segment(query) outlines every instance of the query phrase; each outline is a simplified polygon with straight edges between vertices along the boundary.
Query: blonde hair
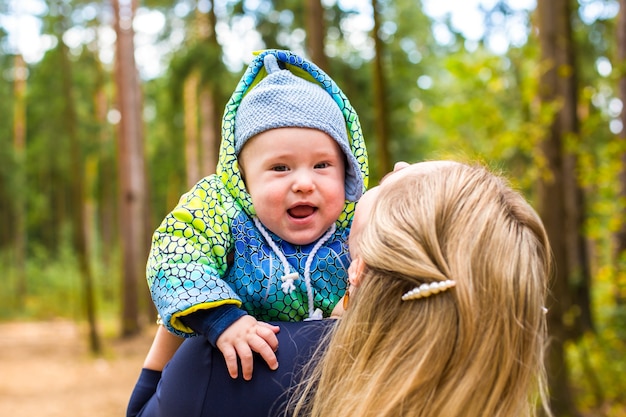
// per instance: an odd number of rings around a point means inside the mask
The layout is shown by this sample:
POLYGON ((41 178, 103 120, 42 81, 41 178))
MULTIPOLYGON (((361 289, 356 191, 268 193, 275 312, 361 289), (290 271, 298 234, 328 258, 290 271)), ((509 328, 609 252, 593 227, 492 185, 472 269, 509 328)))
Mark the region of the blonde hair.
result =
POLYGON ((358 416, 362 417, 435 416, 534 416, 540 400, 548 414, 543 355, 546 338, 546 324, 543 308, 550 268, 550 248, 541 220, 521 195, 511 189, 504 180, 483 168, 453 163, 430 172, 408 176, 381 190, 366 227, 357 239, 360 255, 365 265, 360 286, 330 339, 326 352, 300 388, 291 412, 296 416, 358 416), (457 287, 427 298, 413 301, 400 301, 403 294, 421 283, 454 279, 457 287))

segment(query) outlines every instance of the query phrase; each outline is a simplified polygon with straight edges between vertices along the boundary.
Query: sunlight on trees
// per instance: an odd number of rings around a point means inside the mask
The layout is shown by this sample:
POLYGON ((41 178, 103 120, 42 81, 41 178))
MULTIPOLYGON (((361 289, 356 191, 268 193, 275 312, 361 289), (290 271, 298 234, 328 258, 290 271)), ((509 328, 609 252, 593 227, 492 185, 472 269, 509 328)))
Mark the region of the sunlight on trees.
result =
POLYGON ((192 181, 214 169, 221 116, 226 101, 254 49, 289 48, 303 54, 316 54, 347 95, 358 112, 370 154, 373 185, 394 161, 445 158, 480 161, 503 173, 540 209, 545 221, 562 228, 553 241, 556 255, 577 248, 579 256, 560 258, 559 286, 553 289, 558 306, 552 326, 561 323, 562 351, 573 408, 587 415, 625 416, 626 320, 626 202, 626 23, 626 0, 535 1, 531 0, 397 0, 390 2, 347 0, 300 1, 228 0, 215 5, 209 0, 118 0, 123 10, 136 9, 120 16, 118 33, 135 32, 123 60, 111 2, 85 0, 8 0, 0 4, 0 113, 8 123, 0 123, 0 264, 6 272, 6 290, 0 294, 0 319, 69 317, 78 321, 96 320, 116 323, 120 334, 152 322, 153 311, 143 273, 149 235, 192 181), (572 13, 555 11, 570 50, 543 37, 538 6, 568 5, 572 13), (555 206, 570 203, 581 218, 561 225, 555 206), (93 274, 94 317, 87 317, 84 276, 93 274), (136 139, 133 156, 123 156, 124 135, 136 139), (146 207, 121 212, 122 197, 146 207), (138 281, 137 295, 126 290, 128 276, 138 281), (122 330, 121 311, 126 308, 131 329, 122 330), (132 169, 137 180, 131 184, 125 175, 132 169), (126 264, 125 257, 132 249, 134 261, 126 264), (132 230, 132 245, 125 233, 132 230))

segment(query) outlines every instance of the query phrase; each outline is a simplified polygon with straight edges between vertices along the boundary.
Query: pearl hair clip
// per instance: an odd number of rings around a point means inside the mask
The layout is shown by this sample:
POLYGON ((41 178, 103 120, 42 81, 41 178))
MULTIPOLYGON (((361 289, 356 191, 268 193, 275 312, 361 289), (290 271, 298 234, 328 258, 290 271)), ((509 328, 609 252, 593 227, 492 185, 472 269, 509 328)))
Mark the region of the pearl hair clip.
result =
POLYGON ((402 296, 402 300, 405 301, 412 300, 429 297, 429 296, 445 291, 450 288, 455 286, 456 282, 452 280, 447 280, 443 281, 438 281, 429 283, 425 283, 409 291, 402 296))

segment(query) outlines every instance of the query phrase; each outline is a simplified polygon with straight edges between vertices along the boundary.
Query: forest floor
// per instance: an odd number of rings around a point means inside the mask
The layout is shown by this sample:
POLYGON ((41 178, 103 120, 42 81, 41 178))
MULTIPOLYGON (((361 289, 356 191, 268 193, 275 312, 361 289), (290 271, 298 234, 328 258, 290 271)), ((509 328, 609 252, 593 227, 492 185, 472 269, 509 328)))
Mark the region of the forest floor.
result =
MULTIPOLYGON (((128 400, 140 371, 142 363, 152 341, 155 329, 149 326, 138 336, 128 339, 115 339, 107 338, 103 340, 104 354, 97 358, 89 353, 86 330, 68 319, 42 322, 0 322, 0 416, 23 417, 124 417, 128 400)), ((587 417, 608 416, 626 416, 626 410, 619 408, 622 411, 582 414, 587 417)))
POLYGON ((104 354, 97 358, 89 353, 85 331, 72 321, 52 321, 48 322, 16 322, 0 323, 0 416, 23 417, 29 416, 52 417, 124 417, 128 400, 153 337, 154 329, 148 329, 139 336, 126 340, 104 340, 104 354))

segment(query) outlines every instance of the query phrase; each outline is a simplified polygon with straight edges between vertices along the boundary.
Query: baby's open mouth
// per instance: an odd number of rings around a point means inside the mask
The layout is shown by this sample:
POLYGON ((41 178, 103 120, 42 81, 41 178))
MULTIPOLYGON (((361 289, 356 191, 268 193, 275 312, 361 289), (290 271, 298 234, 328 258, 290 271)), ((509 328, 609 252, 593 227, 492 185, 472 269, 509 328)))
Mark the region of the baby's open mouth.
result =
POLYGON ((297 218, 304 218, 309 216, 313 214, 317 209, 318 208, 307 205, 298 205, 288 210, 288 214, 292 217, 297 218))

